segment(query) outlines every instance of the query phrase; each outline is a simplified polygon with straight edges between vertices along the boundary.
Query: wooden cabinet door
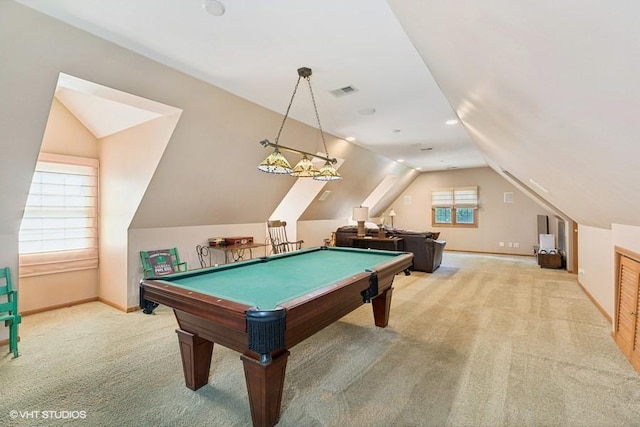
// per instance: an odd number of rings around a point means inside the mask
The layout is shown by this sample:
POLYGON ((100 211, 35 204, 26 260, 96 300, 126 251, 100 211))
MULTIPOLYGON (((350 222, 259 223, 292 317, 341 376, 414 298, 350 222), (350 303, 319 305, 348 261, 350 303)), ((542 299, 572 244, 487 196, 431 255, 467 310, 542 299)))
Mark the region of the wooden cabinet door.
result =
POLYGON ((640 326, 638 320, 638 312, 640 295, 639 291, 640 277, 640 262, 621 255, 620 259, 618 283, 618 300, 616 317, 615 340, 618 345, 626 356, 637 370, 640 370, 640 326))

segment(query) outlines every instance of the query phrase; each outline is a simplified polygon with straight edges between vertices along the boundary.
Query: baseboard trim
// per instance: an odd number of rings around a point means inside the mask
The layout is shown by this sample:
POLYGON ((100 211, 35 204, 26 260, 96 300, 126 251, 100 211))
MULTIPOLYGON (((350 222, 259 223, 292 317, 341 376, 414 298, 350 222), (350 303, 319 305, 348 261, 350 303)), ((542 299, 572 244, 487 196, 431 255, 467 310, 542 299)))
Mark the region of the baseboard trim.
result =
POLYGON ((132 307, 128 307, 126 308, 103 298, 99 297, 98 300, 99 301, 105 304, 117 309, 126 313, 129 313, 134 312, 140 310, 140 307, 136 306, 132 307))
POLYGON ((54 305, 31 310, 23 311, 19 313, 23 316, 27 316, 39 313, 58 309, 65 308, 90 302, 98 301, 98 297, 93 297, 95 298, 90 298, 71 302, 67 303, 54 305))
POLYGON ((532 254, 511 253, 497 252, 478 251, 468 250, 463 250, 449 249, 445 248, 444 251, 445 252, 470 253, 475 254, 499 255, 511 256, 534 257, 536 256, 532 254))
POLYGON ((136 311, 129 308, 125 307, 108 300, 105 299, 101 297, 98 297, 98 301, 99 301, 120 311, 127 313, 134 311, 136 311))
MULTIPOLYGON (((490 252, 482 251, 464 250, 446 249, 445 247, 445 252, 469 253, 478 254, 496 255, 515 256, 530 257, 534 257, 537 255, 533 254, 508 253, 500 252, 490 252)), ((569 271, 566 267, 564 268, 560 268, 556 270, 563 270, 570 274, 577 274, 573 271, 569 271)))
MULTIPOLYGON (((98 301, 106 305, 107 305, 124 312, 127 313, 135 312, 141 309, 138 307, 128 307, 126 308, 103 298, 98 297, 79 300, 68 303, 54 305, 27 311, 22 311, 20 314, 23 316, 28 316, 30 315, 63 308, 71 307, 77 305, 98 301)), ((1 345, 4 342, 8 343, 8 339, 0 342, 1 345)))
POLYGON ((594 305, 600 312, 610 324, 612 324, 612 320, 611 316, 607 313, 597 301, 585 287, 581 284, 579 279, 576 281, 583 291, 594 305))

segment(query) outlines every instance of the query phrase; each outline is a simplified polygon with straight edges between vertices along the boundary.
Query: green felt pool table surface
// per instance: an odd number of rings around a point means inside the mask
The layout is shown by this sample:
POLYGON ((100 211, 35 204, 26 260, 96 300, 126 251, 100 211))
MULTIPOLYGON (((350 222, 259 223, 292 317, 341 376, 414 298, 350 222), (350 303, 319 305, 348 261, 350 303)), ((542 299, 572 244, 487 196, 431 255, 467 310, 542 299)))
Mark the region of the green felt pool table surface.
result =
POLYGON ((316 248, 265 258, 255 259, 242 262, 165 276, 160 279, 177 287, 255 307, 262 310, 271 310, 286 301, 311 293, 319 289, 389 261, 402 254, 398 252, 339 248, 330 248, 323 250, 316 248))

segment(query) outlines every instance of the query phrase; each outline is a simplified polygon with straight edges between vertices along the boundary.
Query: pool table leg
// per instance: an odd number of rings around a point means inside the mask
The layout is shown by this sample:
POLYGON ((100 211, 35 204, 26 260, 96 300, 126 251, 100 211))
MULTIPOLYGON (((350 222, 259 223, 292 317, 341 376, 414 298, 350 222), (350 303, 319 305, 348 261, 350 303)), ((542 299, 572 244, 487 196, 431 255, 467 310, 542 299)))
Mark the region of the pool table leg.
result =
POLYGON ((388 288, 380 294, 371 300, 373 310, 375 325, 379 327, 387 327, 389 320, 391 300, 393 288, 388 288))
POLYGON ((273 357, 270 362, 264 364, 252 357, 245 354, 240 356, 243 362, 252 418, 254 426, 265 427, 272 427, 279 421, 283 388, 287 361, 289 354, 289 350, 273 357))
POLYGON ((213 348, 213 343, 198 336, 180 329, 176 330, 178 336, 180 349, 185 379, 186 385, 190 390, 196 390, 208 383, 208 380, 213 348))

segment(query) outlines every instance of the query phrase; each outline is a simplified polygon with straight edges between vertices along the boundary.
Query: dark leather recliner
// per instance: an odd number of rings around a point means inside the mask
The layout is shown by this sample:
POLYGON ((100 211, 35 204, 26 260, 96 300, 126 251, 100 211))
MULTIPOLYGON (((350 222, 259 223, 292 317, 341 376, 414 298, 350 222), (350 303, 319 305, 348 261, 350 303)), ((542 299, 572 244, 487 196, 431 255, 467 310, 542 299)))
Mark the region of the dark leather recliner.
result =
POLYGON ((441 240, 437 240, 431 237, 434 234, 427 232, 421 233, 397 230, 392 233, 395 237, 399 237, 403 238, 404 247, 404 251, 414 253, 413 266, 413 270, 420 271, 431 273, 437 269, 441 264, 446 241, 441 240))

